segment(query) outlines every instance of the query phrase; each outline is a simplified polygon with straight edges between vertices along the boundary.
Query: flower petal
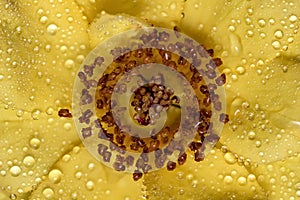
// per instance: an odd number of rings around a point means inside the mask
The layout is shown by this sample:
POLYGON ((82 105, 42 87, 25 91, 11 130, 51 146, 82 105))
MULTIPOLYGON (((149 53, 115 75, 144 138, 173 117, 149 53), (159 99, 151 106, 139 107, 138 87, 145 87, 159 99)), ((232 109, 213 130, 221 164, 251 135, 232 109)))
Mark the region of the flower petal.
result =
POLYGON ((149 25, 145 22, 136 18, 126 15, 111 15, 101 11, 101 15, 100 15, 96 18, 94 20, 90 25, 88 29, 88 32, 90 40, 90 44, 91 48, 95 48, 98 44, 107 39, 111 37, 115 34, 121 33, 128 30, 137 28, 143 26, 145 26, 149 25))
POLYGON ((258 181, 268 192, 269 199, 296 199, 300 197, 300 174, 299 176, 300 168, 299 164, 300 160, 299 154, 297 157, 292 157, 285 160, 279 161, 274 162, 267 165, 261 165, 256 169, 254 171, 258 178, 258 181))
POLYGON ((193 36, 201 42, 215 49, 218 56, 224 58, 228 56, 228 60, 224 62, 226 66, 231 67, 242 62, 246 62, 246 66, 255 66, 268 61, 283 54, 294 55, 296 50, 299 56, 300 50, 296 48, 289 49, 294 40, 297 43, 293 38, 298 37, 299 17, 297 14, 300 7, 299 1, 288 2, 284 3, 280 1, 262 1, 258 0, 244 1, 220 1, 216 0, 207 2, 203 2, 196 0, 186 2, 184 11, 185 16, 181 24, 182 30, 193 36), (240 58, 238 63, 233 63, 232 57, 240 58))
POLYGON ((0 186, 9 193, 13 194, 18 196, 30 191, 42 182, 44 175, 48 174, 51 167, 56 162, 75 145, 79 143, 80 141, 77 135, 72 119, 59 118, 55 112, 51 113, 48 109, 48 115, 41 113, 36 115, 34 120, 33 120, 30 112, 23 112, 21 116, 17 119, 15 111, 7 110, 8 111, 1 109, 1 115, 0 134, 1 138, 0 143, 1 148, 0 155, 0 173, 1 181, 0 186), (15 115, 14 119, 11 117, 15 115))
POLYGON ((283 59, 276 59, 264 68, 254 68, 246 71, 244 76, 238 76, 238 80, 229 80, 227 87, 227 102, 230 114, 230 127, 227 125, 222 133, 220 141, 229 147, 232 151, 251 159, 253 161, 260 163, 267 163, 286 158, 299 153, 300 146, 299 127, 300 117, 299 119, 300 106, 298 101, 299 97, 299 87, 300 79, 298 75, 300 73, 299 62, 296 60, 283 59))
POLYGON ((88 37, 86 33, 87 23, 76 4, 71 2, 52 3, 47 1, 32 3, 32 1, 23 1, 5 4, 0 3, 1 15, 1 23, 0 42, 1 40, 0 54, 1 66, 0 71, 2 84, 0 86, 1 102, 5 103, 7 107, 22 109, 26 110, 30 112, 38 108, 43 113, 50 106, 56 109, 60 107, 70 107, 71 103, 73 82, 75 73, 89 50, 88 37))
POLYGON ((142 199, 143 194, 142 187, 142 181, 134 182, 132 179, 132 175, 127 173, 117 172, 105 166, 93 157, 91 155, 83 146, 75 146, 72 151, 64 155, 62 159, 54 165, 50 172, 45 179, 33 193, 30 197, 32 199, 43 199, 47 197, 54 199, 64 198, 65 199, 99 199, 108 200, 112 199, 119 200, 128 198, 131 199, 142 199))
POLYGON ((230 199, 234 197, 236 199, 266 199, 265 193, 258 183, 255 176, 252 174, 243 166, 238 165, 232 154, 232 160, 229 159, 227 154, 222 153, 219 149, 214 149, 209 155, 205 157, 204 161, 197 163, 194 161, 192 156, 187 159, 187 163, 178 167, 173 171, 167 171, 166 169, 149 173, 145 178, 145 184, 146 184, 150 199, 171 199, 169 198, 180 199, 230 199))

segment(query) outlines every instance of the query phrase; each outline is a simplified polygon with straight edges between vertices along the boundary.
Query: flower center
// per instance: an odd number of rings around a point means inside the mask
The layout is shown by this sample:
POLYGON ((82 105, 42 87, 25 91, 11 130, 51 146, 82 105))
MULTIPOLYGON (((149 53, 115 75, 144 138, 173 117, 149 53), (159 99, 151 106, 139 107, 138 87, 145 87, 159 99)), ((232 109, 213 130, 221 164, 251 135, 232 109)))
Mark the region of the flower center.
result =
POLYGON ((227 80, 224 74, 219 75, 217 68, 223 62, 217 58, 212 58, 213 50, 207 50, 188 37, 166 29, 148 28, 128 32, 115 37, 99 45, 88 57, 79 73, 74 89, 74 115, 80 137, 87 148, 98 160, 118 171, 131 171, 135 180, 139 179, 143 174, 166 166, 168 170, 174 170, 177 164, 182 165, 186 161, 188 151, 193 152, 195 161, 201 161, 210 148, 218 141, 222 125, 228 121, 228 117, 225 113, 225 97, 223 85, 227 80))

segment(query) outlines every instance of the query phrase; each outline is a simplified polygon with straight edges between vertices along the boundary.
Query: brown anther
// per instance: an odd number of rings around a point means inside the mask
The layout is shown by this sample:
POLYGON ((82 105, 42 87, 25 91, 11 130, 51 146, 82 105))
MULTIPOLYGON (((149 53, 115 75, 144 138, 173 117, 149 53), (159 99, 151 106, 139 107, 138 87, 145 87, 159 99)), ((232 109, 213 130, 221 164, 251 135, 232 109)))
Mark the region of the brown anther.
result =
POLYGON ((178 158, 178 163, 179 165, 183 165, 186 161, 187 157, 187 155, 188 154, 185 153, 181 154, 178 158))
POLYGON ((202 152, 198 149, 194 154, 194 160, 197 162, 203 161, 204 160, 204 156, 203 152, 202 152))
POLYGON ((141 171, 135 170, 135 172, 133 174, 133 180, 136 181, 137 181, 142 178, 143 174, 144 173, 139 172, 141 171))
POLYGON ((220 58, 213 58, 213 61, 217 67, 221 65, 222 65, 223 62, 222 61, 220 58))
POLYGON ((223 113, 220 115, 219 121, 220 119, 220 123, 221 122, 225 124, 229 121, 229 116, 227 114, 223 113))
POLYGON ((91 127, 86 127, 88 128, 82 128, 82 132, 81 130, 82 134, 82 135, 84 139, 91 136, 92 135, 92 131, 91 127))
POLYGON ((176 163, 171 161, 168 161, 167 166, 167 170, 169 171, 173 171, 176 167, 176 163))
POLYGON ((72 118, 72 115, 68 109, 61 109, 58 111, 58 115, 59 117, 72 118))
POLYGON ((221 86, 225 84, 226 82, 226 76, 223 72, 215 81, 216 81, 217 85, 221 86))
POLYGON ((117 171, 124 171, 125 170, 125 166, 122 164, 118 162, 115 162, 113 165, 114 169, 117 171))

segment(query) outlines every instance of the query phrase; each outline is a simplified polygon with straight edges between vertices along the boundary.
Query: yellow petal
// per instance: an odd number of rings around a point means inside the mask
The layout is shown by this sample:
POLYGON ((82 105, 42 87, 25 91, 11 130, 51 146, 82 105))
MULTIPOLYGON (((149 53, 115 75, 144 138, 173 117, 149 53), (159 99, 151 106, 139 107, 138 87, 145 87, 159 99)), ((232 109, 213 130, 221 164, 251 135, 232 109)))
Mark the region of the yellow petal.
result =
POLYGON ((75 73, 89 50, 88 37, 86 32, 87 22, 84 18, 77 5, 73 2, 68 1, 52 3, 48 1, 44 1, 32 3, 32 1, 17 2, 4 4, 4 2, 0 3, 1 14, 1 28, 0 39, 1 43, 0 52, 1 68, 0 66, 1 82, 0 88, 1 100, 8 107, 22 109, 26 110, 30 112, 38 108, 42 113, 50 106, 57 110, 58 107, 71 106, 72 90, 75 73))
POLYGON ((157 26, 163 26, 167 28, 173 28, 177 24, 178 24, 182 17, 182 13, 184 5, 184 0, 163 1, 155 0, 157 1, 149 0, 130 1, 124 0, 102 0, 90 1, 86 0, 79 3, 82 7, 89 19, 96 16, 96 12, 100 13, 103 10, 111 14, 127 14, 144 19, 157 26))
POLYGON ((72 151, 64 155, 62 159, 54 165, 50 172, 46 176, 44 180, 32 194, 29 199, 56 199, 60 198, 69 199, 99 199, 108 200, 115 199, 113 200, 134 199, 142 199, 143 194, 142 187, 142 181, 136 182, 132 180, 132 174, 117 172, 105 166, 95 159, 91 155, 83 146, 75 146, 72 151))
POLYGON ((300 116, 299 118, 300 106, 298 101, 299 97, 299 62, 296 60, 280 59, 275 59, 264 68, 254 68, 246 71, 244 76, 238 76, 237 80, 229 79, 227 86, 227 103, 231 120, 222 133, 220 141, 227 146, 233 151, 250 159, 253 161, 261 163, 267 163, 286 158, 299 153, 300 145, 299 128, 300 116))
POLYGON ((145 184, 146 184, 150 199, 159 199, 163 200, 172 198, 175 199, 189 199, 193 200, 198 199, 257 199, 266 199, 266 196, 263 190, 258 183, 255 176, 244 167, 237 164, 236 160, 229 161, 228 155, 223 153, 218 149, 214 149, 203 161, 198 163, 194 162, 192 156, 187 159, 187 163, 177 168, 173 171, 168 171, 165 169, 149 173, 145 178, 145 184))
POLYGON ((282 54, 294 55, 296 50, 299 56, 300 50, 295 48, 288 49, 292 43, 292 39, 298 36, 299 19, 298 12, 300 5, 299 1, 293 1, 289 3, 284 3, 280 1, 262 1, 258 0, 246 1, 220 1, 216 0, 205 2, 197 0, 186 1, 184 12, 185 16, 181 24, 182 30, 193 36, 201 42, 216 50, 218 55, 224 58, 228 56, 228 60, 225 60, 225 66, 232 67, 242 62, 246 62, 246 66, 258 65, 282 54), (233 62, 232 57, 239 58, 239 62, 233 62))
POLYGON ((35 120, 32 119, 32 114, 24 111, 18 120, 15 111, 1 109, 1 117, 0 134, 1 138, 0 143, 1 148, 0 157, 0 175, 1 179, 0 186, 8 193, 14 194, 18 196, 30 191, 42 182, 43 178, 49 171, 52 165, 55 163, 67 152, 75 145, 80 142, 74 127, 72 119, 59 118, 53 110, 48 110, 48 116, 47 114, 35 112, 35 120), (13 114, 16 117, 12 118, 13 114))
POLYGON ((299 155, 296 157, 292 157, 285 160, 279 161, 274 162, 267 165, 261 165, 256 169, 254 170, 257 175, 258 182, 266 189, 268 193, 269 199, 298 199, 300 196, 300 174, 299 176, 300 168, 300 157, 299 155))
POLYGON ((101 15, 100 15, 96 18, 94 20, 90 25, 88 31, 90 40, 90 44, 91 48, 95 48, 99 43, 111 37, 116 34, 121 33, 127 30, 134 29, 142 26, 146 26, 149 25, 145 22, 136 18, 126 15, 111 15, 101 11, 101 15))
POLYGON ((97 15, 98 14, 103 10, 104 6, 104 1, 106 0, 75 0, 76 4, 80 7, 80 9, 87 18, 89 22, 92 22, 97 15))

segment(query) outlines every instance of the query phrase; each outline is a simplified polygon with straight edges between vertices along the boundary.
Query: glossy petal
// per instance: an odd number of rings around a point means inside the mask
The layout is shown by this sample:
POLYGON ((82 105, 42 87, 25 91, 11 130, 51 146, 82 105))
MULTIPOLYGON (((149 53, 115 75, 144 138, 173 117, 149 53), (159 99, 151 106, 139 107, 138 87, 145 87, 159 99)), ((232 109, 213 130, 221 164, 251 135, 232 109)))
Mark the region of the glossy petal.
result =
POLYGON ((261 187, 258 183, 255 176, 244 167, 239 165, 232 155, 222 153, 219 149, 214 149, 203 161, 198 163, 193 161, 193 156, 191 156, 187 159, 187 163, 179 167, 173 171, 167 171, 166 169, 151 173, 146 176, 145 183, 148 189, 150 199, 163 199, 161 200, 170 199, 189 199, 193 200, 202 199, 216 199, 214 200, 223 199, 266 199, 266 195, 261 187))
POLYGON ((142 199, 143 194, 142 187, 142 181, 134 182, 132 179, 132 175, 126 173, 118 172, 106 167, 98 161, 82 146, 75 146, 72 150, 63 156, 61 160, 54 165, 50 172, 45 178, 37 190, 32 193, 29 199, 56 199, 60 198, 67 199, 99 199, 108 200, 112 199, 116 200, 120 200, 128 198, 131 199, 142 199))

